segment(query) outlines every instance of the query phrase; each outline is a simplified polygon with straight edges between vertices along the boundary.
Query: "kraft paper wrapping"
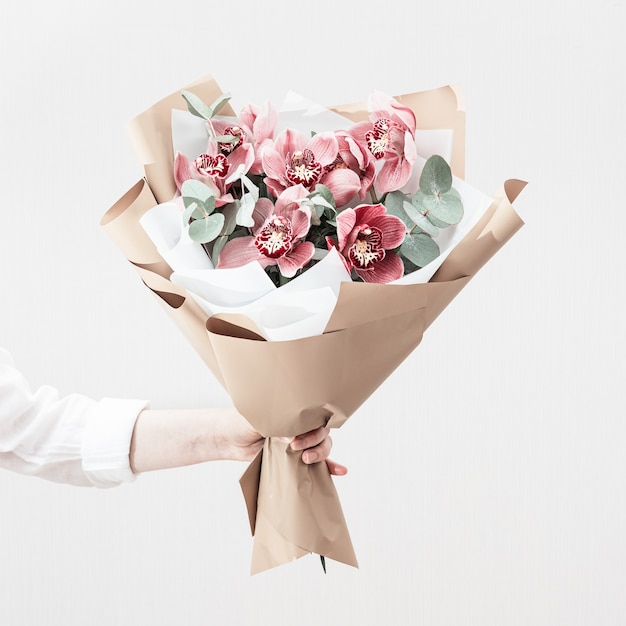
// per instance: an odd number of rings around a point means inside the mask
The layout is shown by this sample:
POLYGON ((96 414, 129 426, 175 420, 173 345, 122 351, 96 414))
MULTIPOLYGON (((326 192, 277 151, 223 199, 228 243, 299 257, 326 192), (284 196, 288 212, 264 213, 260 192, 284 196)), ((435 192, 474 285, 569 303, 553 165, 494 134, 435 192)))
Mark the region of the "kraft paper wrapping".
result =
MULTIPOLYGON (((342 426, 419 344, 424 332, 484 264, 524 225, 511 205, 526 183, 518 180, 507 180, 482 218, 449 255, 429 283, 414 285, 386 285, 349 282, 342 283, 337 304, 323 334, 289 341, 265 341, 251 321, 241 316, 222 314, 208 318, 183 288, 170 282, 171 271, 139 223, 140 217, 157 203, 168 199, 169 190, 162 184, 158 199, 147 170, 171 177, 171 152, 156 158, 170 127, 163 102, 170 108, 175 104, 172 96, 157 105, 161 120, 152 109, 132 124, 136 130, 143 124, 146 135, 157 134, 160 140, 142 140, 146 178, 135 185, 103 216, 102 225, 231 397, 235 407, 266 439, 263 449, 247 469, 240 481, 254 538, 251 569, 252 575, 312 553, 357 567, 357 561, 334 483, 324 463, 308 466, 277 437, 293 436, 327 424, 334 429, 342 426)), ((437 127, 464 129, 464 115, 459 115, 455 91, 446 87, 420 99, 423 119, 437 119, 437 127), (438 110, 429 116, 427 109, 432 105, 438 110), (448 113, 448 120, 442 113, 442 106, 448 113)), ((212 93, 205 100, 215 99, 220 93, 211 78, 201 84, 212 93)), ((356 104, 336 108, 357 118, 362 112, 356 104)), ((463 149, 456 140, 453 153, 462 172, 463 149)))

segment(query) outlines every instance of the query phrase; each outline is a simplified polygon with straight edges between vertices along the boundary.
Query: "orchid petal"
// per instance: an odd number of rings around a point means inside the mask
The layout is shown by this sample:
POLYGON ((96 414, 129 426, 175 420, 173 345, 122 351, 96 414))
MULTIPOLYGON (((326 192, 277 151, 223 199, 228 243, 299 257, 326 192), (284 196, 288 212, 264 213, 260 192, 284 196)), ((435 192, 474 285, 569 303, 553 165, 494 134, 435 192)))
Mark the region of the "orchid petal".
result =
POLYGON ((279 180, 278 180, 268 177, 263 180, 265 184, 270 193, 277 197, 285 190, 285 185, 279 180))
POLYGON ((256 202, 253 214, 254 223, 253 230, 254 235, 260 230, 261 230, 267 221, 272 215, 274 208, 272 201, 267 198, 261 198, 256 202))
POLYGON ((281 181, 286 180, 285 173, 286 170, 284 157, 274 148, 268 146, 267 148, 263 150, 262 159, 263 168, 268 177, 281 181))
POLYGON ((368 222, 371 226, 378 228, 382 233, 382 247, 387 250, 396 248, 402 244, 406 236, 406 226, 400 218, 392 215, 385 215, 368 222))
POLYGON ((346 204, 361 192, 361 181, 359 177, 353 170, 346 168, 337 168, 330 171, 322 177, 321 182, 330 190, 333 195, 336 205, 340 207, 346 204))
POLYGON ((404 272, 404 266, 399 256, 392 252, 388 252, 383 259, 374 265, 372 269, 365 271, 356 269, 357 274, 366 282, 373 283, 387 283, 400 278, 404 272))
POLYGON ((190 161, 184 154, 177 152, 174 162, 174 176, 177 187, 180 191, 182 184, 187 180, 193 178, 193 172, 190 161))
POLYGON ((295 247, 287 254, 277 259, 277 263, 281 273, 285 277, 290 278, 294 276, 297 272, 300 269, 310 261, 314 253, 315 248, 312 242, 305 242, 295 247))
POLYGON ((379 219, 386 214, 386 207, 379 203, 374 205, 368 204, 359 205, 355 208, 356 218, 355 224, 361 224, 365 223, 373 225, 373 222, 379 219))
POLYGON ((224 268, 233 268, 240 267, 254 260, 261 261, 262 256, 254 244, 254 237, 247 237, 237 237, 227 242, 220 253, 217 265, 217 269, 224 268))
POLYGON ((265 149, 273 147, 273 141, 269 139, 266 139, 261 142, 257 142, 255 145, 255 151, 254 162, 249 171, 253 174, 264 174, 263 163, 263 156, 265 149))
POLYGON ((295 240, 302 239, 308 234, 311 224, 311 212, 309 206, 301 207, 297 210, 293 212, 291 220, 292 230, 292 235, 295 240))
POLYGON ((329 165, 335 161, 338 153, 338 142, 333 132, 323 132, 315 135, 309 142, 307 146, 315 155, 315 160, 323 166, 329 165))
POLYGON ((359 122, 355 124, 347 131, 350 135, 359 145, 364 147, 367 151, 367 143, 366 134, 372 130, 372 123, 367 121, 359 122))
POLYGON ((417 153, 417 147, 415 141, 414 136, 407 132, 405 133, 404 150, 404 156, 408 163, 412 166, 416 162, 418 154, 417 153))
POLYGON ((268 101, 260 112, 259 111, 252 127, 254 136, 257 141, 262 141, 272 138, 278 121, 278 112, 268 101))
POLYGON ((210 181, 204 181, 206 185, 214 190, 214 194, 216 197, 216 207, 220 207, 230 203, 234 202, 234 199, 230 193, 220 195, 219 191, 215 185, 210 181))
POLYGON ((339 153, 346 164, 353 169, 365 170, 370 160, 368 157, 369 153, 361 147, 361 145, 352 137, 347 134, 339 135, 339 153))
POLYGON ((248 172, 254 162, 254 150, 251 144, 245 143, 238 147, 228 156, 228 160, 232 168, 237 168, 241 165, 243 165, 243 174, 248 172))
POLYGON ((289 154, 299 151, 303 151, 307 146, 307 141, 304 135, 298 131, 290 128, 287 128, 279 134, 274 143, 276 151, 282 156, 283 163, 284 165, 284 158, 289 154))
MULTIPOLYGON (((354 209, 349 208, 339 213, 336 220, 337 226, 338 245, 339 249, 343 251, 348 245, 348 240, 353 230, 356 223, 356 213, 354 209)), ((354 242, 350 242, 350 244, 354 242)))
POLYGON ((382 195, 388 192, 400 189, 410 178, 412 170, 412 166, 407 160, 396 157, 387 158, 378 175, 376 182, 376 188, 379 194, 382 195))
POLYGON ((288 218, 291 219, 291 214, 298 209, 301 202, 308 197, 309 192, 303 185, 299 184, 286 188, 277 198, 275 212, 288 218))

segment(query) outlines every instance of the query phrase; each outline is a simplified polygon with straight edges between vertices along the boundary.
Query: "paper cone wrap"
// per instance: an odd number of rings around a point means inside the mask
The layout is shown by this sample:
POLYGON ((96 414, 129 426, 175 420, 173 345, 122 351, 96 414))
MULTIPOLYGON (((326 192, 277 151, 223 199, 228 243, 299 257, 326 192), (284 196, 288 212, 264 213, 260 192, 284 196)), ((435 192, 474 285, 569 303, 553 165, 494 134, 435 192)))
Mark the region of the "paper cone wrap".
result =
MULTIPOLYGON (((251 571, 255 574, 313 552, 352 566, 358 565, 334 483, 324 463, 308 466, 277 437, 294 436, 326 424, 334 428, 341 427, 420 343, 424 332, 476 273, 523 224, 511 205, 526 183, 510 179, 494 197, 489 210, 445 260, 429 283, 413 285, 388 285, 353 282, 342 283, 337 303, 323 334, 289 341, 266 341, 248 318, 225 314, 208 317, 183 288, 169 281, 171 271, 139 224, 141 216, 170 193, 162 184, 159 198, 147 173, 103 218, 102 225, 228 393, 235 407, 266 439, 264 447, 240 479, 254 539, 251 571)), ((439 102, 435 127, 453 127, 464 133, 464 115, 456 104, 456 90, 446 88, 412 98, 425 109, 439 102)), ((164 142, 151 141, 141 140, 144 156, 163 177, 168 176, 166 164, 173 159, 164 142)), ((463 171, 463 141, 455 143, 456 168, 463 171)), ((357 117, 363 113, 358 105, 347 105, 336 110, 357 117)), ((156 123, 161 138, 167 134, 167 116, 161 115, 162 122, 156 123)), ((216 97, 220 92, 211 79, 201 85, 216 97)), ((157 117, 154 111, 142 116, 152 123, 157 117)), ((151 126, 134 121, 134 129, 151 126)), ((422 119, 431 119, 424 110, 422 119)), ((145 133, 156 133, 155 127, 145 133)))

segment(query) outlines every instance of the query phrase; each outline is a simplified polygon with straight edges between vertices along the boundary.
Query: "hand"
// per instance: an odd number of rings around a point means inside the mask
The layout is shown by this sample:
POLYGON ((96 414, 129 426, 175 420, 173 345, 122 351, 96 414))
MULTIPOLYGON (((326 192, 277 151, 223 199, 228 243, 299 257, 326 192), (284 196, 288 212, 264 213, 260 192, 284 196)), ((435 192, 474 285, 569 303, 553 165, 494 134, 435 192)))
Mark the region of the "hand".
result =
MULTIPOLYGON (((263 447, 264 439, 238 412, 233 410, 225 424, 225 430, 222 434, 223 442, 231 448, 231 453, 230 457, 236 460, 252 461, 263 447)), ((330 429, 322 426, 314 430, 300 435, 290 440, 290 445, 293 450, 302 450, 302 461, 306 464, 310 464, 325 461, 331 475, 345 475, 348 471, 346 467, 329 459, 328 457, 332 447, 332 440, 330 436, 330 429)))
POLYGON ((331 475, 345 475, 347 472, 347 468, 329 459, 328 456, 332 447, 332 440, 330 436, 330 429, 323 427, 319 428, 298 436, 291 440, 290 447, 294 450, 303 450, 302 457, 302 461, 306 464, 310 464, 318 462, 325 461, 331 475))

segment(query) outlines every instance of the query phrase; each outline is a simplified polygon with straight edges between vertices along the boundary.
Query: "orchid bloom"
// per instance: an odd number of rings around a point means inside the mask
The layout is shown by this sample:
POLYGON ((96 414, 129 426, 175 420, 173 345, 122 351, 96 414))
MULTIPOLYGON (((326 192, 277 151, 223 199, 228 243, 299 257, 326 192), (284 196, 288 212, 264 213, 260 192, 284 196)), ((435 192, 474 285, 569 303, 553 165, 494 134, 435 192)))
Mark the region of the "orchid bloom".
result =
POLYGON ((252 261, 258 261, 263 268, 277 264, 281 274, 290 279, 311 260, 314 252, 314 244, 303 240, 308 233, 311 222, 311 210, 306 204, 302 206, 301 202, 307 198, 308 192, 301 184, 287 189, 277 197, 275 206, 269 198, 261 198, 257 201, 253 215, 254 225, 251 230, 252 236, 237 237, 227 242, 220 253, 217 268, 231 268, 240 267, 252 261))
POLYGON ((262 154, 263 169, 267 174, 265 182, 269 190, 276 196, 291 186, 300 185, 311 192, 319 182, 328 187, 333 195, 338 206, 340 206, 356 195, 360 189, 360 182, 358 176, 348 168, 331 168, 338 156, 339 148, 337 137, 331 132, 318 133, 308 140, 302 133, 292 129, 286 129, 276 139, 273 147, 267 147, 262 154))
POLYGON ((361 145, 346 131, 337 131, 336 135, 338 142, 338 155, 334 163, 326 167, 322 182, 329 188, 339 186, 333 184, 332 178, 340 174, 335 170, 348 169, 357 175, 359 182, 359 187, 355 193, 350 189, 351 197, 335 197, 336 204, 340 207, 347 203, 357 194, 361 200, 364 200, 374 180, 375 174, 375 168, 374 159, 369 151, 361 145))
POLYGON ((239 116, 243 124, 252 130, 250 140, 254 147, 254 162, 250 169, 251 174, 263 174, 262 153, 267 146, 271 146, 274 135, 275 128, 278 121, 278 112, 270 103, 266 103, 264 107, 260 108, 250 104, 245 106, 241 111, 239 116))
POLYGON ((386 207, 380 203, 375 205, 362 205, 344 210, 337 215, 337 227, 338 243, 327 237, 328 248, 336 247, 341 254, 348 271, 355 270, 358 276, 366 282, 377 283, 387 283, 401 277, 405 269, 400 258, 393 250, 402 244, 405 238, 406 230, 405 224, 397 217, 386 214, 386 207))
POLYGON ((221 206, 233 201, 233 197, 228 191, 233 182, 228 182, 228 178, 240 168, 243 174, 248 172, 254 161, 254 151, 252 145, 245 140, 249 133, 244 126, 225 120, 213 119, 211 123, 213 132, 218 136, 229 135, 236 139, 232 142, 218 142, 211 138, 208 143, 207 151, 199 155, 192 161, 185 155, 179 152, 175 155, 174 166, 174 176, 176 184, 179 190, 184 182, 189 179, 199 180, 211 188, 216 199, 216 205, 221 206))
POLYGON ((349 132, 360 145, 365 146, 372 155, 382 163, 376 178, 376 191, 381 194, 400 189, 410 178, 417 155, 415 140, 416 120, 413 111, 392 98, 379 92, 373 92, 368 98, 368 109, 370 113, 370 121, 355 124, 349 132))

